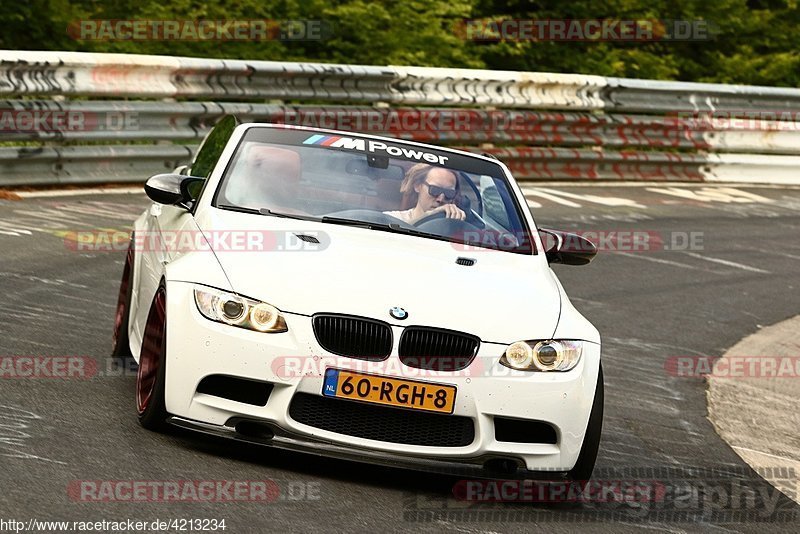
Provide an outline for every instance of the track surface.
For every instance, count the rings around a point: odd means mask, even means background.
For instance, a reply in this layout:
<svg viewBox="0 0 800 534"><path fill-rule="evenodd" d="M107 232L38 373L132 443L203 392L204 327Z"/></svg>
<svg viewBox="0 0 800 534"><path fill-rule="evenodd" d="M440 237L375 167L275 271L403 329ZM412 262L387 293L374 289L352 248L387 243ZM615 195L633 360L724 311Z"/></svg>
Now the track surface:
<svg viewBox="0 0 800 534"><path fill-rule="evenodd" d="M798 313L800 298L800 189L708 186L593 187L544 186L525 189L539 226L582 231L648 231L680 249L688 234L695 231L694 250L604 251L588 267L554 267L574 303L602 332L606 393L605 427L595 477L607 480L652 480L664 490L650 503L599 502L579 505L466 503L451 498L455 478L375 467L211 440L183 433L160 435L141 430L134 416L134 374L109 372L108 355L123 252L78 252L69 247L63 232L102 229L125 229L149 201L142 195L96 195L0 201L0 291L0 356L85 356L97 362L99 373L90 379L0 379L0 519L78 521L225 518L228 532L289 531L529 531L534 528L564 533L575 529L636 531L642 528L670 531L799 531L799 509L751 471L714 432L707 418L704 381L673 376L664 367L670 356L719 355L745 335ZM281 492L275 502L81 502L67 491L80 480L272 480ZM731 498L736 487L755 491L755 504Z"/></svg>

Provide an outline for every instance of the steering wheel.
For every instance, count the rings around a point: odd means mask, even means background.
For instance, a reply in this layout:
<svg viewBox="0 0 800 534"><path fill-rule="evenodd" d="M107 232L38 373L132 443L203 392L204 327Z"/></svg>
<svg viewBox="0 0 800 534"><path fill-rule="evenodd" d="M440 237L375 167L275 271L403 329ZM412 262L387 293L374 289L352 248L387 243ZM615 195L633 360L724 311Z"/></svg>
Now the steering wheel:
<svg viewBox="0 0 800 534"><path fill-rule="evenodd" d="M466 212L466 217L464 220L452 219L451 220L464 223L469 224L480 229L484 229L485 225L484 221L470 210ZM419 226L428 222L444 218L446 218L446 213L443 211L438 211L425 216L414 223L414 226Z"/></svg>
<svg viewBox="0 0 800 534"><path fill-rule="evenodd" d="M415 222L413 226L419 226L422 224L435 220L446 218L446 213L443 211L438 211L424 216L420 219Z"/></svg>

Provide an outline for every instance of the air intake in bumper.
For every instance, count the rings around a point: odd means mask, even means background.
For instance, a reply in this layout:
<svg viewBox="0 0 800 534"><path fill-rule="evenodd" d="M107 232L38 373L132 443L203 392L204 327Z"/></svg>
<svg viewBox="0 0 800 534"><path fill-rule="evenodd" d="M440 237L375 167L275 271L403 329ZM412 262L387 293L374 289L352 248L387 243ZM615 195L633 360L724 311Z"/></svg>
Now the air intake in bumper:
<svg viewBox="0 0 800 534"><path fill-rule="evenodd" d="M554 427L547 423L539 421L524 420L499 417L494 417L495 439L500 442L529 443L557 444L557 433Z"/></svg>
<svg viewBox="0 0 800 534"><path fill-rule="evenodd" d="M255 406L266 406L266 405L274 385L270 383L217 374L218 375L210 375L203 378L197 388L197 393L205 394Z"/></svg>
<svg viewBox="0 0 800 534"><path fill-rule="evenodd" d="M475 438L474 424L471 418L459 416L417 412L406 409L372 405L355 401L326 398L318 395L298 393L293 397L289 410L290 417L297 422L328 431L361 438L392 443L438 447L463 447L471 444Z"/></svg>

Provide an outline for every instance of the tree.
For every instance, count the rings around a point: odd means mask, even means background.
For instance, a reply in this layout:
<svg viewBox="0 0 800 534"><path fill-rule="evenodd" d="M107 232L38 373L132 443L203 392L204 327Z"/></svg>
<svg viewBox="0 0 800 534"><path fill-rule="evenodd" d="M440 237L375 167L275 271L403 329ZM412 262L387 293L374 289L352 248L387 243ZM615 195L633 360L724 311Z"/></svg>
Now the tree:
<svg viewBox="0 0 800 534"><path fill-rule="evenodd" d="M796 30L800 17L795 0L575 0L568 3L558 0L279 0L267 4L261 0L173 0L32 0L0 4L0 21L5 29L0 35L0 47L12 49L139 53L203 57L326 62L375 65L407 65L582 73L609 76L785 86L800 86L800 36ZM708 39L691 41L599 42L571 42L516 40L485 42L468 39L464 31L464 19L678 20L707 22L711 32ZM66 33L69 22L83 19L215 20L252 19L322 21L326 30L323 40L148 40L75 40Z"/></svg>

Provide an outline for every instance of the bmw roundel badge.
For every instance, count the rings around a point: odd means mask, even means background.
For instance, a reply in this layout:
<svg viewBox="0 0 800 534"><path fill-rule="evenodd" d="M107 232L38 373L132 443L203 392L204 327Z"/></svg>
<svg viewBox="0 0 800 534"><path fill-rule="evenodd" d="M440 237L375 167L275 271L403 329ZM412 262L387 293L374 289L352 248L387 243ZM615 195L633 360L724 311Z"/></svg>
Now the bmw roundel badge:
<svg viewBox="0 0 800 534"><path fill-rule="evenodd" d="M394 318L399 320L403 320L407 318L408 314L403 308L399 307L394 307L390 309L390 315Z"/></svg>

